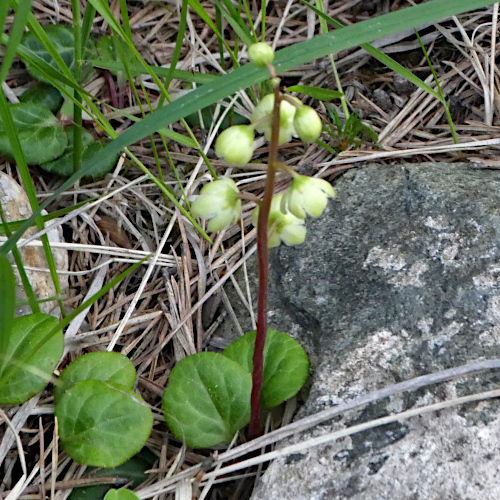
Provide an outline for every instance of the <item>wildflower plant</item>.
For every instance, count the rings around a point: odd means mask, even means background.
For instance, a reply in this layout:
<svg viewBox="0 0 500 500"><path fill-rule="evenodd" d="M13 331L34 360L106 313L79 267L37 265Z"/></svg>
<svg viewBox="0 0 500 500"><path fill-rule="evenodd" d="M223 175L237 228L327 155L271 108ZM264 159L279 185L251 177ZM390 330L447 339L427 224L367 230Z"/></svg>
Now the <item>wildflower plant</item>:
<svg viewBox="0 0 500 500"><path fill-rule="evenodd" d="M257 228L259 275L258 316L256 332L251 332L229 346L224 353L228 359L223 360L213 353L198 353L183 359L172 371L169 385L164 393L163 406L167 422L175 435L191 446L209 446L223 440L229 441L238 429L250 421L249 438L256 438L260 433L261 407L274 406L294 395L307 380L309 368L307 355L297 342L284 333L267 329L268 248L276 247L283 243L290 246L301 244L306 238L305 216L319 217L325 208L328 200L335 195L333 187L325 180L300 175L288 166L277 161L278 147L296 137L305 142L316 142L322 131L322 123L318 113L295 97L283 94L279 87L279 79L272 64L274 53L266 43L257 43L249 47L248 53L251 64L268 69L273 92L262 97L252 113L250 124L229 127L220 134L215 145L216 154L228 163L242 167L251 160L254 152L254 137L256 133L262 134L271 142L266 184L262 200L257 199L251 220ZM220 231L234 223L241 215L241 194L235 182L226 176L203 186L198 198L192 203L191 212L193 216L208 220L208 231ZM281 170L292 177L291 186L283 193L273 194L276 170ZM199 413L205 416L203 437L200 437ZM221 401L224 396L234 402L231 412ZM214 373L216 364L220 372L214 380ZM279 396L268 398L276 392ZM244 403L250 399L250 406Z"/></svg>

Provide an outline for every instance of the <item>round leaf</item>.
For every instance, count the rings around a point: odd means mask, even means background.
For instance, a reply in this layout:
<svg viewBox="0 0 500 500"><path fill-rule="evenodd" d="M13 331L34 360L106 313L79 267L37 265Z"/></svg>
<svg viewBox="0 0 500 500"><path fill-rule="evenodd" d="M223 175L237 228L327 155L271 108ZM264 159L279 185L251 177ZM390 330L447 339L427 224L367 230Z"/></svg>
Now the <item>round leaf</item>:
<svg viewBox="0 0 500 500"><path fill-rule="evenodd" d="M54 393L54 398L57 403L66 391L76 383L85 380L100 380L114 386L119 386L132 390L135 382L136 373L134 365L125 355L115 352L92 352L83 355L75 360L64 369L57 381Z"/></svg>
<svg viewBox="0 0 500 500"><path fill-rule="evenodd" d="M72 28L60 24L58 25L48 25L43 28L46 34L69 69L73 74L75 69L74 32ZM33 33L28 33L24 36L22 44L37 56L54 68L60 71L56 63L51 56ZM49 83L41 72L27 63L27 68L31 75L36 79L44 82ZM89 59L94 51L93 43L90 38L83 55L83 59ZM81 81L86 81L93 70L87 65L83 64Z"/></svg>
<svg viewBox="0 0 500 500"><path fill-rule="evenodd" d="M52 112L55 113L60 109L63 102L63 98L59 90L51 85L40 83L27 89L19 98L22 103L38 104L44 106Z"/></svg>
<svg viewBox="0 0 500 500"><path fill-rule="evenodd" d="M136 488L148 479L147 470L151 469L156 461L156 456L145 447L140 453L128 460L123 464L117 467L111 469L95 468L87 468L86 474L89 478L98 477L118 477L127 481L129 488ZM69 500L102 500L107 491L112 487L109 485L93 485L74 488L69 497Z"/></svg>
<svg viewBox="0 0 500 500"><path fill-rule="evenodd" d="M12 330L0 336L0 404L19 404L28 400L34 395L44 389L63 353L63 335L61 331L47 338L48 333L58 324L57 318L41 313L14 318Z"/></svg>
<svg viewBox="0 0 500 500"><path fill-rule="evenodd" d="M41 167L45 170L59 175L68 177L73 174L73 143L72 132L67 132L68 138L68 146L64 154L58 158L50 162L41 164ZM82 134L83 149L82 158L82 163L85 164L98 156L105 146L105 143L98 141L94 142L92 137L89 133L84 131ZM119 156L115 156L103 165L101 165L99 169L92 172L92 177L97 178L104 175L113 169Z"/></svg>
<svg viewBox="0 0 500 500"><path fill-rule="evenodd" d="M83 464L111 468L120 465L137 453L144 445L150 435L153 423L153 416L151 411L136 394L126 388L120 389L99 380L86 380L76 383L67 390L56 405L55 414L59 421L59 433L63 449L76 461Z"/></svg>
<svg viewBox="0 0 500 500"><path fill-rule="evenodd" d="M139 500L139 497L133 492L131 490L123 489L115 490L117 489L110 489L104 498L104 500Z"/></svg>
<svg viewBox="0 0 500 500"><path fill-rule="evenodd" d="M0 294L0 339L5 336L8 336L11 330L14 319L15 305L15 280L11 265L7 257L0 254L0 282L2 285L2 290ZM1 358L0 360L0 367L1 365Z"/></svg>
<svg viewBox="0 0 500 500"><path fill-rule="evenodd" d="M309 362L307 354L297 341L284 332L268 329L264 351L263 384L261 394L262 407L271 408L295 395L304 384L309 376ZM233 360L251 373L253 365L253 356L256 332L252 331L234 341L224 350L223 355Z"/></svg>
<svg viewBox="0 0 500 500"><path fill-rule="evenodd" d="M212 352L202 352L184 358L172 369L168 385L163 396L163 408L168 425L178 439L182 440L189 446L195 448L209 447L224 442L230 442L236 432L249 422L250 415L251 375L239 365L226 357Z"/></svg>
<svg viewBox="0 0 500 500"><path fill-rule="evenodd" d="M48 109L41 105L20 103L9 106L20 143L28 164L38 164L53 160L63 153L67 144L67 139L59 121ZM5 129L5 124L0 121L0 152L10 158L14 158L14 154Z"/></svg>

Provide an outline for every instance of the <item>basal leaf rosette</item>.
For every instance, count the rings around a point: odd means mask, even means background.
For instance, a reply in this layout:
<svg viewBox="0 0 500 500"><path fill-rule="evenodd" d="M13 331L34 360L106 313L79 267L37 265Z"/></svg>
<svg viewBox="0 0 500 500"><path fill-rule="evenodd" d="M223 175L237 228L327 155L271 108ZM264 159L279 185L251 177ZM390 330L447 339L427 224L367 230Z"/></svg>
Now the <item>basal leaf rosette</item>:
<svg viewBox="0 0 500 500"><path fill-rule="evenodd" d="M201 352L182 359L171 371L169 383L163 394L163 409L167 423L176 437L191 447L196 448L210 447L223 442L230 442L237 431L246 425L250 418L250 399L252 382L250 373L236 362L220 354L209 352Z"/></svg>
<svg viewBox="0 0 500 500"><path fill-rule="evenodd" d="M208 230L213 232L220 231L237 221L241 214L241 201L238 196L239 190L234 181L228 177L221 177L219 180L208 183L201 189L199 197L191 204L191 212L193 216L210 220L207 226Z"/></svg>
<svg viewBox="0 0 500 500"><path fill-rule="evenodd" d="M306 228L304 224L304 220L298 218L289 212L283 212L281 208L282 202L283 194L278 194L273 196L271 204L268 222L268 228L271 230L268 236L268 248L279 246L282 241L288 246L292 246L300 244L304 242L306 233ZM255 227L258 224L259 206L257 206L252 213L252 221Z"/></svg>

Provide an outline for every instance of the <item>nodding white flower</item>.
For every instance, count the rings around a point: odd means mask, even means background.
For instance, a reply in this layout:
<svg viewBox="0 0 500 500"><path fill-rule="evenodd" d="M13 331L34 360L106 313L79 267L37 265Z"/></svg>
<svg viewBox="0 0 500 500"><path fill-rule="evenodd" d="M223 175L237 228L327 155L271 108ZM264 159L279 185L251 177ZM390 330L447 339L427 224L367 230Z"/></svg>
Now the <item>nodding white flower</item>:
<svg viewBox="0 0 500 500"><path fill-rule="evenodd" d="M283 194L277 194L272 198L268 222L268 228L272 229L268 237L268 247L272 248L280 245L281 241L290 246L297 245L303 243L305 239L306 231L304 220L299 219L289 212L284 213L281 209L282 198ZM252 221L255 227L258 224L259 206L257 206L252 213Z"/></svg>
<svg viewBox="0 0 500 500"><path fill-rule="evenodd" d="M219 180L208 183L201 189L199 197L191 204L191 212L194 217L198 217L210 220L206 228L212 232L220 231L237 221L241 214L241 201L238 196L239 190L234 181L228 177L221 177Z"/></svg>
<svg viewBox="0 0 500 500"><path fill-rule="evenodd" d="M252 44L248 48L248 53L249 61L254 65L258 67L266 67L266 64L272 62L274 58L274 51L271 46L270 46L264 42L260 42Z"/></svg>
<svg viewBox="0 0 500 500"><path fill-rule="evenodd" d="M216 140L215 151L218 156L223 158L228 163L243 166L249 162L253 155L254 130L252 126L246 125L236 125L228 128L221 133Z"/></svg>
<svg viewBox="0 0 500 500"><path fill-rule="evenodd" d="M271 140L272 130L272 117L274 106L275 95L272 93L264 96L255 108L251 116L251 122L255 127L256 131L265 135L266 139ZM280 101L280 116L279 145L289 142L296 133L294 127L294 118L297 107L286 100ZM293 98L300 107L303 104L297 98Z"/></svg>
<svg viewBox="0 0 500 500"><path fill-rule="evenodd" d="M300 139L305 142L314 142L319 139L322 129L322 125L321 120L317 112L313 108L303 105L297 109L294 119L294 127Z"/></svg>
<svg viewBox="0 0 500 500"><path fill-rule="evenodd" d="M332 186L326 180L300 175L296 175L293 180L291 185L283 195L281 202L281 210L285 212L289 211L296 217L300 219L305 219L306 213L314 217L319 217L325 209L328 199L335 196L335 192Z"/></svg>

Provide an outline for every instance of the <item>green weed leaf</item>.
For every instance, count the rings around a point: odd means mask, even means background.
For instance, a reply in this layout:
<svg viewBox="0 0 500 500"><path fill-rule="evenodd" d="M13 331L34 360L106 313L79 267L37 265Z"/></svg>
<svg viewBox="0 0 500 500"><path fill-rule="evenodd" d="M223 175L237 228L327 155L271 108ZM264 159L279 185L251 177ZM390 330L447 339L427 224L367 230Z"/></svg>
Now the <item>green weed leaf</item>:
<svg viewBox="0 0 500 500"><path fill-rule="evenodd" d="M61 331L47 339L49 333L58 323L57 318L40 313L14 318L12 330L6 335L0 335L0 404L19 404L26 401L34 395L44 389L63 353L63 335Z"/></svg>
<svg viewBox="0 0 500 500"><path fill-rule="evenodd" d="M20 97L20 102L31 104L38 104L43 106L50 110L53 113L58 112L63 102L63 98L59 90L52 86L44 83L37 83L36 85L26 90Z"/></svg>
<svg viewBox="0 0 500 500"><path fill-rule="evenodd" d="M251 375L247 370L228 358L216 353L202 352L184 358L171 371L169 383L163 395L163 409L167 423L177 438L184 441L188 446L195 448L209 447L224 442L230 442L236 432L249 422L250 414Z"/></svg>
<svg viewBox="0 0 500 500"><path fill-rule="evenodd" d="M58 119L44 106L36 104L27 104L21 103L17 104L9 105L15 127L17 131L20 143L28 164L38 164L53 160L63 153L67 144L67 138ZM0 152L13 160L14 156L4 123L0 121Z"/></svg>
<svg viewBox="0 0 500 500"><path fill-rule="evenodd" d="M263 408L271 408L277 405L296 394L306 381L309 375L309 363L308 356L298 342L284 332L268 329L264 351L263 385L261 395L261 400ZM256 332L252 331L234 341L224 350L223 355L239 364L251 374L253 367L252 357L253 356Z"/></svg>
<svg viewBox="0 0 500 500"><path fill-rule="evenodd" d="M120 48L128 62L134 63L134 57L126 43L118 38L107 35L100 38L97 42L96 46L99 57L106 62L120 63L121 59L120 52L117 46L119 43ZM120 71L112 71L116 74Z"/></svg>
<svg viewBox="0 0 500 500"><path fill-rule="evenodd" d="M68 177L73 174L73 127L68 127L65 132L67 139L67 146L63 154L54 160L40 165L46 171L62 176ZM82 129L82 146L83 150L82 157L83 162L91 161L93 157L96 158L105 146L104 142L94 140L91 134ZM101 177L113 169L119 156L117 155L91 174L94 178Z"/></svg>
<svg viewBox="0 0 500 500"><path fill-rule="evenodd" d="M338 91L311 86L299 85L295 85L287 88L286 90L289 92L298 92L302 94L311 96L315 99L323 101L329 101L338 98L342 97L343 93Z"/></svg>
<svg viewBox="0 0 500 500"><path fill-rule="evenodd" d="M110 489L106 495L105 494L104 500L139 500L139 497L133 492L131 490L123 489L115 490L117 489Z"/></svg>
<svg viewBox="0 0 500 500"><path fill-rule="evenodd" d="M91 352L79 357L65 368L58 379L54 392L54 398L56 403L60 400L64 393L76 383L85 380L98 380L109 383L111 385L123 387L132 391L135 381L136 373L134 365L125 355L115 352Z"/></svg>
<svg viewBox="0 0 500 500"><path fill-rule="evenodd" d="M48 25L43 28L46 34L69 69L74 74L75 65L74 36L73 28L59 24L60 25ZM24 36L22 45L27 49L47 63L54 69L59 71L59 67L52 57L35 35L30 32ZM32 77L46 83L51 83L45 78L44 74L27 61L28 70ZM89 59L96 54L95 53L93 42L89 39L86 49L83 55L84 60ZM84 64L82 68L81 82L86 81L90 76L92 72L92 66Z"/></svg>
<svg viewBox="0 0 500 500"><path fill-rule="evenodd" d="M59 421L59 434L63 448L74 460L82 464L112 468L124 463L142 448L150 435L153 423L153 416L151 411L142 401L138 395L126 388L119 388L99 380L85 380L76 383L66 391L56 405L55 414Z"/></svg>
<svg viewBox="0 0 500 500"><path fill-rule="evenodd" d="M110 469L97 468L93 469L87 469L86 474L89 478L100 477L117 477L126 482L129 488L136 488L147 480L148 476L145 472L152 468L156 460L156 456L145 447L140 453L128 460L123 464L117 467ZM112 487L109 485L95 485L91 486L79 487L74 489L69 497L69 500L103 500L105 494Z"/></svg>
<svg viewBox="0 0 500 500"><path fill-rule="evenodd" d="M0 254L0 281L2 288L0 295L0 339L8 336L12 329L14 319L15 305L15 280L11 265L7 257ZM0 360L0 367L1 365L1 358Z"/></svg>

